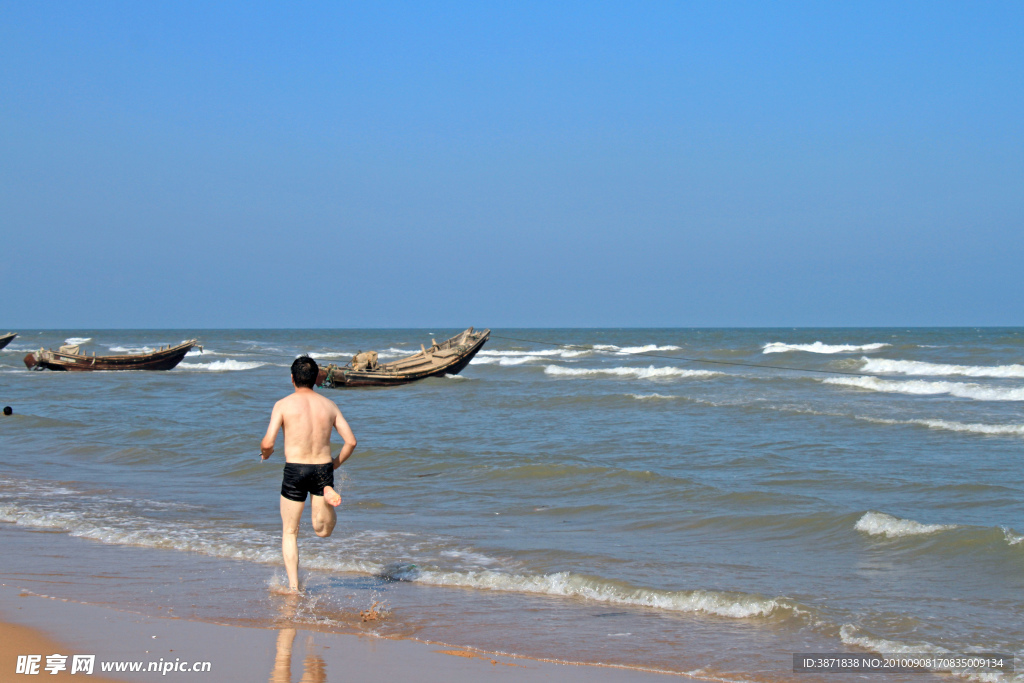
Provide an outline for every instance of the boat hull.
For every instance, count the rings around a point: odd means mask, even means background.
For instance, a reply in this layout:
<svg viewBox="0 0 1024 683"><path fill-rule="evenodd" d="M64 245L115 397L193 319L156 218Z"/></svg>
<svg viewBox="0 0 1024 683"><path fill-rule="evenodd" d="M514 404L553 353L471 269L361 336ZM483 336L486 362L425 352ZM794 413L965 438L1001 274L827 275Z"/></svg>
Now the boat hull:
<svg viewBox="0 0 1024 683"><path fill-rule="evenodd" d="M4 348L18 335L15 333L11 333L0 336L0 349Z"/></svg>
<svg viewBox="0 0 1024 683"><path fill-rule="evenodd" d="M47 369L57 371L82 372L95 371L166 371L175 368L190 350L199 345L194 339L180 345L148 354L113 356L89 356L48 351L27 354L24 360L26 366L30 369Z"/></svg>
<svg viewBox="0 0 1024 683"><path fill-rule="evenodd" d="M369 371L358 371L331 365L321 371L317 384L329 388L351 388L400 386L431 377L442 377L448 375L457 375L467 366L488 340L490 330L474 335L473 340L463 352L452 356L448 362L436 363L422 369L413 369L401 371L388 371L386 364L383 370ZM463 335L459 335L439 345L443 347Z"/></svg>

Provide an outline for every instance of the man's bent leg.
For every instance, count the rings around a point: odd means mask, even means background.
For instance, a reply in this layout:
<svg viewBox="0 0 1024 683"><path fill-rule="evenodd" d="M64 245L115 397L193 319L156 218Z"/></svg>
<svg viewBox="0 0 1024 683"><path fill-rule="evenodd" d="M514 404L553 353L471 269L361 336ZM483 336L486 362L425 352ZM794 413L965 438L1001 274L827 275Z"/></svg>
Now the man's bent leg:
<svg viewBox="0 0 1024 683"><path fill-rule="evenodd" d="M305 503L288 499L282 496L280 506L283 526L282 531L282 552L290 589L298 592L298 558L297 535Z"/></svg>
<svg viewBox="0 0 1024 683"><path fill-rule="evenodd" d="M323 496L312 495L312 523L315 533L320 537L326 537L330 536L334 529L337 521L335 507L328 504Z"/></svg>

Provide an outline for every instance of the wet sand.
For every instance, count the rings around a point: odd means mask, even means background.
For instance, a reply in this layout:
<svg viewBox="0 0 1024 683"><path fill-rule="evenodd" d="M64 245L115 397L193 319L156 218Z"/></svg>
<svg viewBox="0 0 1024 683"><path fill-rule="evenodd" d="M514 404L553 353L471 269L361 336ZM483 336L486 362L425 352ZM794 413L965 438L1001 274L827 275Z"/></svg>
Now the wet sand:
<svg viewBox="0 0 1024 683"><path fill-rule="evenodd" d="M69 655L96 654L95 672L92 676L40 673L51 679L111 681L188 680L251 681L325 683L330 680L442 680L456 683L483 680L509 681L608 682L666 679L664 675L626 669L542 662L414 641L330 633L288 627L274 629L215 624L172 618L155 618L117 609L34 595L8 583L0 585L0 636L3 679L14 678L17 655L30 654L49 655ZM142 673L100 673L101 662L142 662ZM168 662L186 666L209 661L210 671L146 671L151 661L160 669Z"/></svg>

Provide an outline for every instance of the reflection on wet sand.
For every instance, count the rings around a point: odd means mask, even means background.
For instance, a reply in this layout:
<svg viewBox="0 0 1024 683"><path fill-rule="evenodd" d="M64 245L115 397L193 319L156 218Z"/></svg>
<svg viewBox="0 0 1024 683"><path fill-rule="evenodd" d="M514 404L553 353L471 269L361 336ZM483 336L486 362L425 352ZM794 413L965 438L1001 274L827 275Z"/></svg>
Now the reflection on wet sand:
<svg viewBox="0 0 1024 683"><path fill-rule="evenodd" d="M285 628L279 630L274 666L270 676L269 683L291 683L291 662L293 645L297 632L295 628ZM319 656L309 653L303 661L303 670L300 683L326 683L327 679L326 668L326 662ZM307 642L307 651L312 644L312 635Z"/></svg>
<svg viewBox="0 0 1024 683"><path fill-rule="evenodd" d="M277 641L274 666L269 679L269 683L291 683L291 663L293 646L298 630L291 626L280 629ZM327 679L326 669L326 662L320 657L311 653L313 638L311 634L306 642L307 654L303 661L303 671L299 683L326 683ZM290 623L295 614L300 596L292 595L284 603L281 616L284 623Z"/></svg>

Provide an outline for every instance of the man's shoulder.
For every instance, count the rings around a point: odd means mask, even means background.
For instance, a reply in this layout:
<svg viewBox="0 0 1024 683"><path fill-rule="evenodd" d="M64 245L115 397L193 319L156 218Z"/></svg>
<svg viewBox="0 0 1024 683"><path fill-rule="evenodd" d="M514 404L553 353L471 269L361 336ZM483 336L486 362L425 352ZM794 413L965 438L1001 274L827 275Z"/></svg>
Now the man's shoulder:
<svg viewBox="0 0 1024 683"><path fill-rule="evenodd" d="M319 394L315 394L318 400L329 410L340 412L340 411L337 405L334 401L327 397Z"/></svg>
<svg viewBox="0 0 1024 683"><path fill-rule="evenodd" d="M275 409L286 409L301 401L295 394L290 394L278 400L275 404Z"/></svg>

